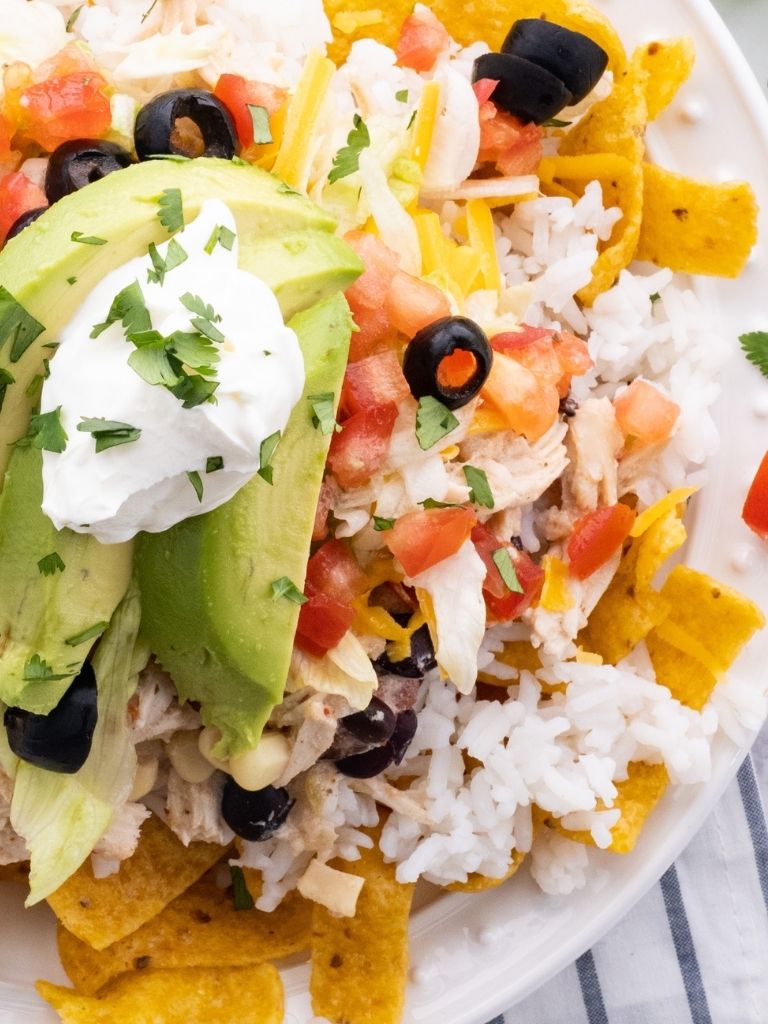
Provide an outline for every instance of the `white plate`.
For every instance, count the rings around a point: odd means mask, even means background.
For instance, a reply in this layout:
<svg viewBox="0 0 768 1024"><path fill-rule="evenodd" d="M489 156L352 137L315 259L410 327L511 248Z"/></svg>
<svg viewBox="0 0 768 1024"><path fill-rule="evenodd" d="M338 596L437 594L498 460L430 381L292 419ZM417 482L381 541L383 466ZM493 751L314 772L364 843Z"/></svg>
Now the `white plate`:
<svg viewBox="0 0 768 1024"><path fill-rule="evenodd" d="M636 851L623 858L594 853L595 870L588 888L567 899L544 896L523 873L501 889L478 896L442 895L414 914L411 930L413 964L406 1017L407 1024L480 1024L527 995L595 943L659 878L703 822L734 775L745 751L722 739L713 750L713 775L709 784L671 790L651 818ZM723 332L734 341L744 331L768 328L768 304L765 299L768 265L768 107L739 50L707 0L603 0L598 4L611 17L628 45L664 35L689 34L695 38L698 55L696 73L649 135L654 158L669 168L720 180L743 178L752 181L762 205L760 244L741 280L697 282L696 289L721 322ZM746 490L768 440L768 384L739 356L724 374L718 416L724 439L722 451L711 467L711 483L696 500L689 523L691 537L685 559L747 593L768 608L768 559L765 549L742 524L739 515ZM16 889L0 885L0 1023L5 1024L49 1024L57 1019L36 997L32 985L38 977L66 981L56 958L53 919L46 907L23 913ZM312 1017L307 994L308 972L304 965L286 970L287 1024L306 1024ZM733 671L757 678L768 659L768 637L757 638Z"/></svg>

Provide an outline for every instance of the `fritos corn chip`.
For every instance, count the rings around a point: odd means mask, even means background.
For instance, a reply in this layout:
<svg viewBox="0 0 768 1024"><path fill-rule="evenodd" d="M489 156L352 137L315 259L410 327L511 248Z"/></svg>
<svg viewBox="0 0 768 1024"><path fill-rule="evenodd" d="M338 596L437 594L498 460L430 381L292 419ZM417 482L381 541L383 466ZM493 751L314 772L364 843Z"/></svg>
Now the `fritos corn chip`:
<svg viewBox="0 0 768 1024"><path fill-rule="evenodd" d="M475 893L487 891L498 887L515 874L525 858L525 854L518 851L513 851L509 867L505 875L498 879L476 874L470 875L465 883L453 883L445 887L450 891L466 893Z"/></svg>
<svg viewBox="0 0 768 1024"><path fill-rule="evenodd" d="M38 993L59 1013L63 1024L204 1024L283 1024L283 989L279 974L273 965L264 964L247 968L187 968L175 970L135 972L125 975L109 986L101 998L82 996L72 990L42 981L37 983Z"/></svg>
<svg viewBox="0 0 768 1024"><path fill-rule="evenodd" d="M216 844L194 843L187 847L154 815L144 823L138 847L133 856L122 864L118 873L96 880L88 861L58 890L48 898L48 902L65 928L95 949L101 950L130 934L153 918L224 856L226 851Z"/></svg>
<svg viewBox="0 0 768 1024"><path fill-rule="evenodd" d="M361 850L362 858L355 862L342 862L335 866L365 878L365 884L358 900L356 917L352 919L335 917L322 907L314 908L310 987L314 1012L334 1024L399 1024L404 1002L408 960L408 921L414 886L399 884L395 879L395 865L385 864L380 849Z"/></svg>
<svg viewBox="0 0 768 1024"><path fill-rule="evenodd" d="M639 50L641 63L648 73L646 84L646 98L649 122L655 120L669 105L683 83L690 77L695 61L695 48L689 36L650 42Z"/></svg>
<svg viewBox="0 0 768 1024"><path fill-rule="evenodd" d="M757 238L757 203L749 183L736 181L719 184L691 179L647 163L644 168L645 187L642 223L636 257L679 272L737 277L743 269Z"/></svg>
<svg viewBox="0 0 768 1024"><path fill-rule="evenodd" d="M218 887L210 874L191 887L138 930L100 951L96 951L60 926L58 936L58 949L64 969L79 993L93 996L115 977L132 970L191 967L246 967L285 957L309 948L311 928L311 906L296 893L289 893L274 912L266 913L255 910L235 910L231 893Z"/></svg>

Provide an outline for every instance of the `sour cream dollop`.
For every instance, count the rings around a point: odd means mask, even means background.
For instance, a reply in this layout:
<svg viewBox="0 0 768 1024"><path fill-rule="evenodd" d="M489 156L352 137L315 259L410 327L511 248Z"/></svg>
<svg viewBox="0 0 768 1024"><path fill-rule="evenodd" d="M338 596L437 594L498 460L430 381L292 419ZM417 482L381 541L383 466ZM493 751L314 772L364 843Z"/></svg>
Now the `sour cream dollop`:
<svg viewBox="0 0 768 1024"><path fill-rule="evenodd" d="M275 294L260 278L238 267L237 229L230 209L218 199L205 202L197 218L173 238L188 258L165 274L163 283L147 281L153 265L149 255L133 259L107 275L90 294L63 331L42 390L41 413L59 409L68 444L62 453L43 452L43 510L56 526L94 535L101 543L121 543L141 531L160 532L187 518L212 510L230 499L259 470L261 442L284 428L305 384L303 358L295 333L285 325ZM120 320L92 339L93 326L104 322L117 294L138 280L153 328L165 337L176 331L190 332L195 314L182 303L182 296L194 295L213 308L224 341L217 344L215 400L187 409L165 386L148 384L127 362L136 348ZM142 431L138 439L97 453L94 435L77 429L83 418L101 418L128 424ZM209 242L219 226L231 248ZM161 258L167 259L169 242L157 247ZM197 479L188 475L198 473L203 498L196 493Z"/></svg>

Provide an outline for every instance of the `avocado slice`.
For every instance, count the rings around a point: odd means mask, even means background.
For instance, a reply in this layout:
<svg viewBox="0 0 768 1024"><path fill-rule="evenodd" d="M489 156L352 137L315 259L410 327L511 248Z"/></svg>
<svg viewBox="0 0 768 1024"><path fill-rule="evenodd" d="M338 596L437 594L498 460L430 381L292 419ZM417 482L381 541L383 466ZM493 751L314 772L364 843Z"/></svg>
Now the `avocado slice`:
<svg viewBox="0 0 768 1024"><path fill-rule="evenodd" d="M142 597L142 636L173 679L181 698L200 702L204 723L217 726L222 733L221 754L235 753L256 745L273 706L281 701L291 656L299 606L286 597L275 597L270 584L286 576L299 588L303 586L315 514L330 438L314 426L308 396L340 392L353 322L346 301L340 294L296 315L289 324L297 334L305 358L306 382L304 396L294 409L273 460L273 486L257 476L222 507L156 535L142 534L137 538L136 565Z"/></svg>
<svg viewBox="0 0 768 1024"><path fill-rule="evenodd" d="M0 700L8 705L20 706L44 715L54 707L79 670L95 639L105 630L131 579L133 544L103 545L88 535L56 530L42 511L42 453L31 447L13 449L13 453L0 500ZM45 575L37 567L42 557L57 554L64 568Z"/></svg>
<svg viewBox="0 0 768 1024"><path fill-rule="evenodd" d="M117 172L60 201L6 246L0 259L0 361L0 482L11 490L0 498L0 700L43 714L52 708L80 667L92 644L66 645L65 641L110 618L129 583L132 545L101 545L92 538L55 530L41 511L40 452L14 449L14 442L24 435L35 401L34 376L42 373L60 328L69 320L84 297L109 271L169 237L158 217L158 199L166 189L180 189L186 222L196 216L204 199L219 196L233 210L238 227L241 265L264 279L275 290L285 317L347 287L363 269L354 252L334 234L335 220L261 169L222 160L202 159L187 162L150 161ZM9 295L45 328L15 360L13 319L7 320L9 301ZM67 569L47 577L38 572L37 560L56 551ZM74 239L81 236L105 240L104 244L88 244Z"/></svg>

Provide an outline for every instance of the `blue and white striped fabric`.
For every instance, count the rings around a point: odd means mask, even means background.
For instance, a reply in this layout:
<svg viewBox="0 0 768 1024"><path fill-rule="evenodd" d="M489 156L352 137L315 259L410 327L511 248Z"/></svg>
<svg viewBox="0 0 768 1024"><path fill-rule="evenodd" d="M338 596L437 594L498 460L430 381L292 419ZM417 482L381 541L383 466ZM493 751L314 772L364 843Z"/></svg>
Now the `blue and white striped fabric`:
<svg viewBox="0 0 768 1024"><path fill-rule="evenodd" d="M768 732L767 728L708 822L679 859L633 911L600 942L557 977L490 1024L768 1024L768 830L764 808L768 803Z"/></svg>

